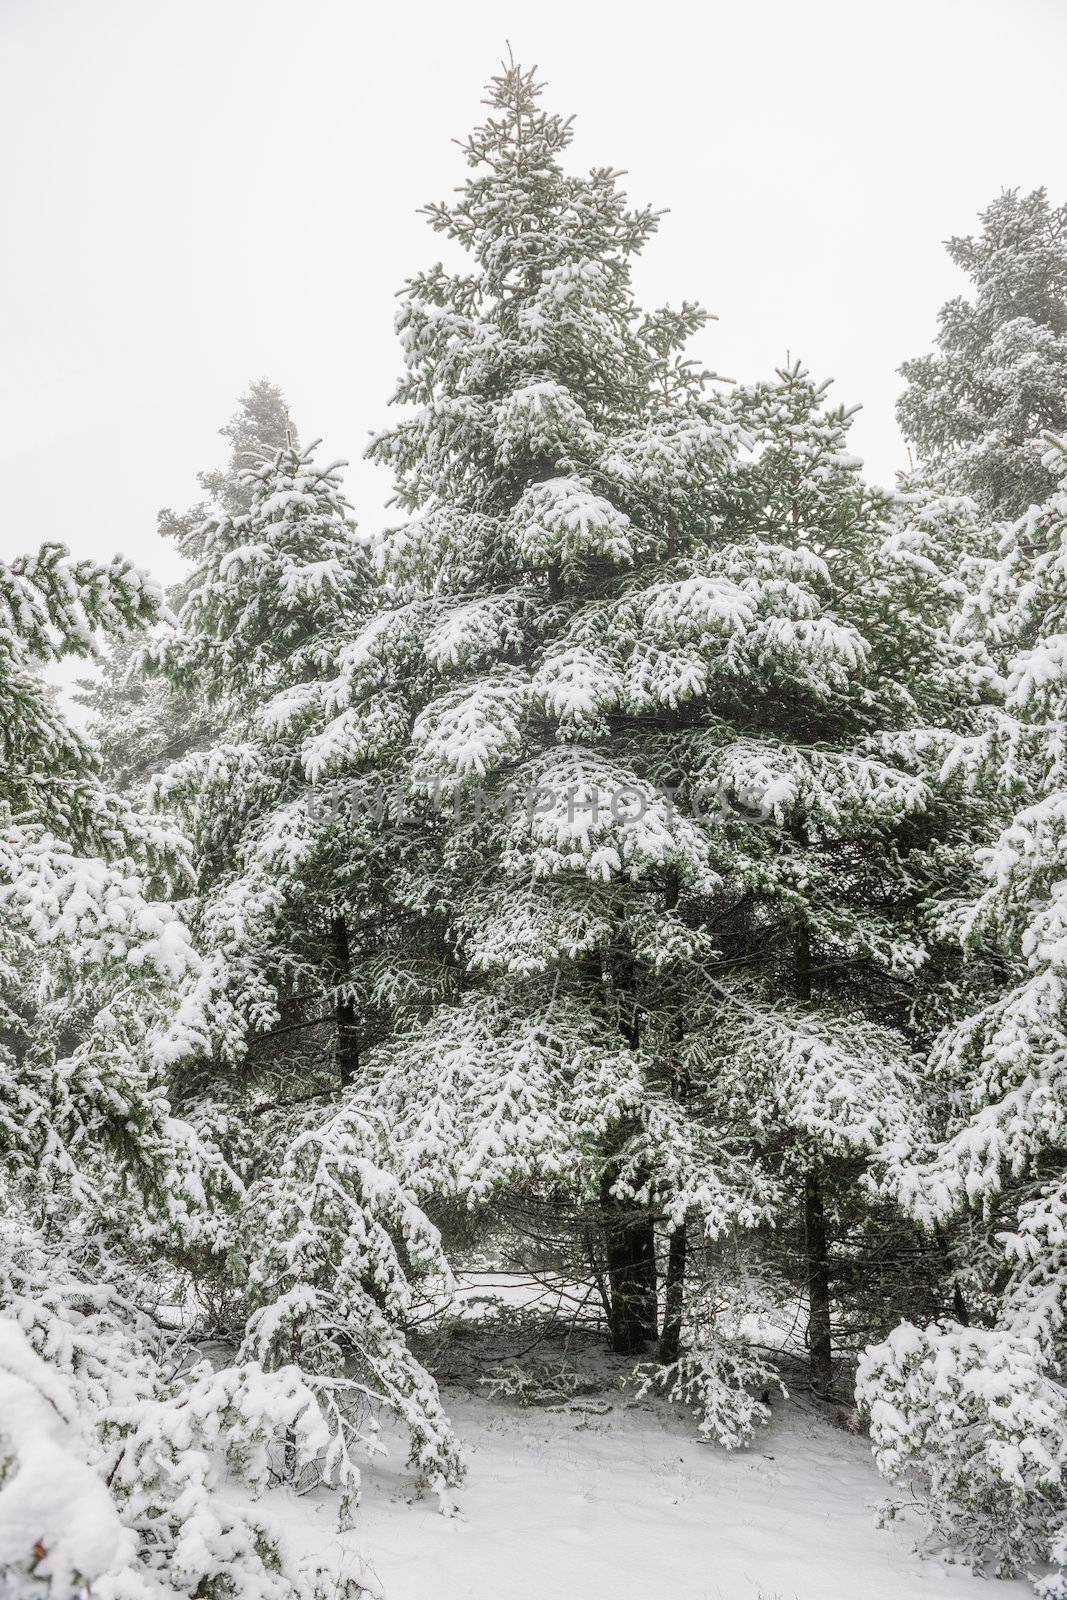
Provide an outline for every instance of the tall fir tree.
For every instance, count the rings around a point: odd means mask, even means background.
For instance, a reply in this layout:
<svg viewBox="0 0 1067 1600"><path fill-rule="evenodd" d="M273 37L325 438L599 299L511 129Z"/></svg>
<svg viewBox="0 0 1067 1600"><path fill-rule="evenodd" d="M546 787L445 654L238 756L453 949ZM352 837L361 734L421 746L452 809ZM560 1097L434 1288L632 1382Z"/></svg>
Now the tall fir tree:
<svg viewBox="0 0 1067 1600"><path fill-rule="evenodd" d="M533 76L509 65L490 87L490 117L465 145L473 174L454 202L429 208L430 223L472 257L467 273L436 266L409 281L397 322L408 371L395 396L409 414L371 443L370 455L392 467L409 521L380 540L375 555L394 597L343 649L321 704L335 714L304 738L308 771L364 775L381 764L402 788L409 826L440 839L419 896L445 909L455 991L368 1060L359 1091L387 1112L404 1177L422 1198L479 1206L509 1187L565 1196L594 1220L614 1348L677 1355L686 1221L711 1234L780 1217L816 1150L877 1159L900 1141L909 1121L910 1065L891 1002L856 1023L847 1017L848 981L861 962L903 982L922 957L877 877L889 871L901 902L915 897L890 838L930 803L922 781L863 741L916 719L924 702L958 689L948 645L917 667L934 623L896 640L896 608L930 603L943 614L955 596L930 527L894 530L844 450L844 424L801 371L730 404L684 351L706 320L697 306L642 315L632 298L631 262L657 226L654 212L629 210L610 169L574 179L560 166L571 123L541 110ZM797 1004L773 1006L786 961ZM816 1325L825 1334L827 1286L818 1277ZM759 962L763 988L742 976ZM670 1309L658 1328L659 1288Z"/></svg>
<svg viewBox="0 0 1067 1600"><path fill-rule="evenodd" d="M904 1327L868 1357L861 1377L880 1463L891 1478L912 1471L928 1478L939 1520L980 1559L996 1558L1006 1572L1051 1559L1058 1571L1039 1589L1050 1597L1067 1593L1067 1249L1067 1097L1063 914L1067 795L1064 639L1067 629L1067 441L1048 436L1042 469L1060 482L1054 493L1004 530L999 554L961 618L961 630L982 638L1000 671L992 686L998 691L983 731L954 739L946 764L1002 806L1017 808L993 844L980 853L985 890L954 918L965 945L1000 957L1006 970L978 1010L944 1030L931 1063L946 1092L951 1121L939 1150L904 1171L912 1212L929 1227L943 1226L970 1209L987 1217L1000 1261L983 1329Z"/></svg>
<svg viewBox="0 0 1067 1600"><path fill-rule="evenodd" d="M187 752L209 745L218 734L217 717L208 710L203 694L179 690L170 682L135 669L132 643L115 640L96 677L81 684L78 698L89 713L89 729L99 748L109 781L122 790L136 791L155 774ZM226 466L197 474L206 498L182 513L165 507L157 517L158 531L193 565L201 553L204 528L213 515L237 515L249 510L249 492L244 473L274 456L287 445L298 446L299 438L281 390L267 379L253 381L230 420L219 431L230 447ZM178 579L167 596L171 609L180 609L186 597L187 579Z"/></svg>
<svg viewBox="0 0 1067 1600"><path fill-rule="evenodd" d="M383 756L400 763L401 782L417 827L435 827L442 799L455 817L443 830L430 897L446 909L456 995L370 1061L365 1091L393 1109L394 1132L416 1192L475 1205L516 1182L566 1187L597 1214L613 1343L620 1352L646 1348L657 1336L655 1220L666 1204L679 1224L692 1200L717 1228L762 1204L727 1134L718 1141L676 1103L654 996L661 970L700 941L675 908L680 892L714 880L707 842L634 763L640 729L680 695L699 658L699 643L729 637L745 604L737 587L681 566L662 585L664 558L681 560L716 522L715 501L732 469L735 429L681 348L706 319L695 306L643 318L633 300L629 263L657 226L651 210L630 211L610 169L573 179L558 164L571 136L569 122L541 111L533 76L510 66L490 86L490 118L466 145L473 175L455 204L430 207L431 224L471 254L470 274L435 267L408 283L398 325L409 369L396 398L416 411L373 442L371 455L395 469L401 505L422 515L381 542L377 556L398 600L343 651L328 697L339 715L306 745L306 761L356 769ZM686 607L681 653L669 648Z"/></svg>
<svg viewBox="0 0 1067 1600"><path fill-rule="evenodd" d="M921 472L937 489L974 498L985 518L1009 520L1046 499L1056 483L1044 461L1043 434L1067 429L1067 206L1052 207L1043 188L1026 194L1007 189L980 216L980 234L949 239L947 252L972 282L972 294L950 299L941 309L935 352L907 361L900 370L908 383L898 403L898 418L906 439L915 448Z"/></svg>
<svg viewBox="0 0 1067 1600"><path fill-rule="evenodd" d="M327 782L313 789L303 769L298 725L317 700L318 674L338 651L342 629L370 608L372 573L342 495L338 464L318 465L311 450L286 445L270 460L239 474L232 500L248 509L211 518L198 531L199 561L187 580L177 626L162 628L143 656L178 692L199 695L216 707L228 738L171 764L153 780L155 804L175 813L190 832L197 890L185 909L204 961L185 1003L201 1029L199 1053L176 1083L180 1103L194 1121L232 1131L230 1155L248 1189L235 1244L248 1286L243 1358L302 1369L312 1389L328 1394L336 1457L352 1494L359 1483L354 1449L369 1440L360 1417L370 1401L390 1406L408 1425L418 1472L444 1496L459 1474L458 1455L432 1381L412 1355L401 1331L412 1297L407 1274L447 1273L435 1231L390 1175L382 1125L341 1098L356 1076L366 1026L382 1011L382 996L419 980L390 955L390 907L382 900L381 842L350 830L346 808ZM353 957L354 927L364 938Z"/></svg>
<svg viewBox="0 0 1067 1600"><path fill-rule="evenodd" d="M971 697L964 651L948 638L948 623L961 592L940 521L867 486L847 440L851 413L827 404L827 390L797 365L733 397L734 409L752 444L739 463L724 524L732 542L715 553L728 570L758 573L767 590L750 660L740 674L729 660L685 745L685 770L727 804L732 821L719 847L722 884L707 911L726 970L706 1003L689 1011L696 1049L712 1061L721 1092L750 1115L750 1139L785 1192L775 1221L785 1249L785 1276L807 1295L811 1382L817 1393L829 1394L833 1370L832 1308L851 1298L868 1330L901 1293L880 1259L893 1239L913 1250L918 1236L895 1207L894 1168L924 1128L914 1056L922 1031L918 1021L931 949L923 912L936 847L949 830L946 809L900 735ZM938 1263L918 1264L905 1292L938 1297Z"/></svg>
<svg viewBox="0 0 1067 1600"><path fill-rule="evenodd" d="M317 1397L291 1374L264 1373L255 1360L220 1371L186 1359L179 1340L154 1317L151 1267L177 1251L218 1245L241 1185L214 1147L174 1114L167 1092L171 1063L192 1041L176 1015L182 988L199 973L199 959L169 897L187 869L186 843L174 830L106 790L93 748L65 722L40 675L43 662L93 654L100 629L120 640L152 620L159 608L160 592L122 559L102 568L48 545L37 555L0 566L0 1151L5 1225L0 1236L0 1587L5 1593L70 1600L89 1592L149 1600L168 1595L237 1592L256 1600L322 1600L327 1592L353 1600L363 1589L358 1572L297 1567L265 1517L231 1502L223 1481L228 1470L256 1488L266 1483L272 1452L286 1440L302 1470L312 1471L330 1438Z"/></svg>

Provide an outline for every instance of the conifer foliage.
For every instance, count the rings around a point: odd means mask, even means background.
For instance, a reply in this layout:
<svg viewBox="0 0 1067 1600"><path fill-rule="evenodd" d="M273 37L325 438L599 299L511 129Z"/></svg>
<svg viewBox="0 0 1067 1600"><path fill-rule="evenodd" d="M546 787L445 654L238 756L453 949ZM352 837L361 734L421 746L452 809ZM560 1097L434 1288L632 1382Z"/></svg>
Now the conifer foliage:
<svg viewBox="0 0 1067 1600"><path fill-rule="evenodd" d="M135 793L157 772L184 754L210 743L215 733L212 709L201 693L176 687L171 681L135 669L136 641L111 639L107 658L96 677L80 686L78 698L90 713L90 728L114 787ZM195 562L200 555L203 531L213 516L233 516L248 510L249 489L246 473L287 446L299 444L297 431L280 388L263 379L252 382L232 417L218 432L229 443L229 458L223 468L200 472L196 479L207 497L182 513L166 507L158 513L157 529L188 561ZM179 612L186 598L187 576L173 585L167 597L169 608Z"/></svg>
<svg viewBox="0 0 1067 1600"><path fill-rule="evenodd" d="M1056 482L1045 460L1044 434L1067 430L1067 205L1051 206L1045 189L1023 195L1017 190L1004 190L980 216L980 234L949 239L947 253L973 284L971 296L957 296L941 307L935 352L907 361L900 371L908 383L897 407L902 430L917 452L922 469L943 490L973 497L987 516L1009 519L1044 501Z"/></svg>
<svg viewBox="0 0 1067 1600"><path fill-rule="evenodd" d="M684 352L707 319L695 305L644 315L633 300L630 264L657 226L654 212L630 209L611 170L575 179L562 166L571 124L542 110L534 77L510 66L490 86L490 117L465 146L473 174L454 202L429 208L430 223L469 254L468 272L437 266L409 281L397 321L407 369L396 396L408 414L372 441L370 455L392 467L408 520L374 547L392 601L344 644L320 701L336 714L305 736L304 764L311 775L389 771L413 820L438 840L427 858L434 902L446 908L452 990L368 1060L359 1092L389 1117L404 1179L424 1200L481 1206L515 1186L585 1209L616 1351L678 1353L688 1225L709 1236L773 1221L807 1199L810 1226L824 1208L813 1174L822 1159L884 1162L910 1137L911 1068L899 994L852 1015L865 965L900 986L923 962L904 909L916 896L891 842L931 800L925 784L881 754L875 739L960 687L948 643L914 668L916 639L899 638L898 608L929 602L924 644L957 595L930 531L891 526L889 501L868 491L845 445L847 419L799 367L729 400ZM818 1387L830 1386L826 1245L813 1243L812 1311Z"/></svg>
<svg viewBox="0 0 1067 1600"><path fill-rule="evenodd" d="M179 1089L194 1121L214 1122L220 1109L236 1140L230 1153L248 1189L235 1243L247 1274L249 1318L241 1353L269 1367L297 1366L322 1399L333 1437L326 1468L338 1474L350 1503L358 1492L357 1445L373 1443L377 1423L363 1415L382 1403L400 1414L411 1433L413 1462L443 1498L460 1473L458 1455L433 1382L411 1354L400 1330L412 1297L406 1273L448 1275L436 1232L391 1176L380 1120L349 1105L322 1105L350 1086L357 1069L358 1006L367 1000L350 960L349 925L373 923L380 901L362 845L328 783L311 790L291 724L317 703L316 672L338 647L338 630L368 608L368 566L340 490L337 464L318 465L312 451L289 445L239 477L249 510L209 521L199 533L200 555L176 627L162 629L144 655L179 690L198 692L217 704L227 741L186 756L156 777L151 790L158 805L173 809L189 830L199 868L196 896L187 911L204 963L185 994L180 1020L195 1019L201 1051ZM272 1039L295 1034L310 1042L312 1054L292 1074L293 1053L271 1053ZM325 1022L333 1024L335 1077L313 1055Z"/></svg>
<svg viewBox="0 0 1067 1600"><path fill-rule="evenodd" d="M453 1248L505 1249L523 1222L564 1279L598 1303L619 1376L698 1412L701 1434L735 1449L768 1419L790 1357L821 1401L856 1391L881 1471L919 1491L937 1528L986 1571L1045 1566L1044 1600L1067 1598L1067 583L1067 212L1008 190L950 250L975 288L943 309L936 353L908 363L899 417L922 459L893 495L871 486L850 447L851 414L798 362L743 386L715 379L690 352L710 321L697 303L643 310L632 273L660 218L628 200L615 169L570 170L571 121L544 109L536 76L509 61L492 81L461 189L425 214L448 254L400 292L398 416L367 449L394 478L398 525L363 535L343 494L342 467L300 444L278 389L255 383L227 428L229 465L200 477L204 504L160 519L190 565L168 598L126 562L80 563L55 546L0 567L0 1588L60 1600L353 1600L374 1588L358 1564L296 1563L247 1492L332 1488L342 1524L355 1518L364 1462L399 1425L417 1484L450 1511L464 1465L418 1324L448 1338ZM109 675L89 692L99 747L67 724L43 674L61 656L92 656L107 636ZM737 1334L748 1308L802 1330L783 1356ZM495 1392L533 1393L531 1374L497 1366Z"/></svg>
<svg viewBox="0 0 1067 1600"><path fill-rule="evenodd" d="M1050 498L1003 531L1000 553L961 619L961 628L983 635L1000 666L998 699L982 732L955 741L946 765L1017 810L981 855L985 890L957 913L958 932L967 945L1001 951L1009 973L978 1010L947 1028L935 1044L930 1067L945 1088L951 1112L943 1143L926 1160L907 1167L903 1180L914 1215L932 1228L971 1208L995 1220L1002 1261L991 1331L901 1329L869 1355L860 1376L881 1464L893 1477L911 1469L928 1479L939 1519L978 1555L1016 1571L1024 1563L1053 1559L1061 1570L1041 1590L1050 1596L1067 1593L1065 1498L1067 1418L1065 1311L1067 1304L1067 1171L1063 1157L1067 1111L1063 944L1065 774L1062 747L1067 718L1062 665L1067 596L1063 581L1067 533L1067 444L1048 436L1042 465L1061 482Z"/></svg>
<svg viewBox="0 0 1067 1600"><path fill-rule="evenodd" d="M215 1150L172 1113L167 1093L167 1064L190 1043L172 1026L178 995L200 966L186 928L164 894L187 867L187 846L171 827L138 814L103 788L95 754L61 717L40 675L40 662L94 651L98 630L141 628L158 613L159 591L121 559L101 568L50 547L0 569L0 694L4 747L0 860L2 1019L0 1118L5 1223L0 1243L0 1584L17 1595L156 1597L170 1593L232 1593L264 1600L309 1600L324 1592L316 1572L295 1567L268 1526L229 1503L220 1482L224 1462L254 1486L266 1482L271 1447L285 1435L305 1467L315 1462L328 1432L316 1399L292 1371L267 1376L253 1361L223 1372L184 1364L180 1347L137 1303L142 1289L129 1252L212 1246L240 1183ZM352 1573L331 1575L331 1591L355 1595L363 1587Z"/></svg>
<svg viewBox="0 0 1067 1600"><path fill-rule="evenodd" d="M677 908L680 896L709 893L718 879L701 827L675 813L640 731L680 706L707 677L710 659L743 628L753 609L740 584L702 560L736 448L737 427L681 351L705 317L695 306L643 317L632 298L630 263L657 226L652 211L630 209L610 169L574 179L560 165L571 136L569 121L542 111L533 76L511 66L490 86L490 117L465 146L473 174L455 202L429 208L431 225L469 253L468 273L437 266L409 281L397 323L408 369L396 396L412 413L373 441L370 454L395 470L400 503L416 516L377 544L377 563L397 600L344 646L324 698L337 715L304 745L312 768L358 772L375 760L396 767L408 806L430 827L448 802L431 888L448 912L454 992L368 1063L363 1092L385 1107L415 1192L477 1204L512 1184L569 1185L573 1197L595 1209L615 1348L636 1351L656 1337L655 1217L666 1206L679 1226L692 1205L715 1229L764 1205L726 1128L712 1132L680 1107L665 1049L678 1003L664 991L672 966L692 960L702 935Z"/></svg>
<svg viewBox="0 0 1067 1600"><path fill-rule="evenodd" d="M130 631L155 618L161 598L158 589L121 559L106 567L72 560L61 547L47 546L39 554L0 567L0 707L3 838L0 844L0 971L3 1029L0 1117L7 1173L28 1183L36 1204L64 1204L51 1190L89 1181L73 1149L84 1142L97 1152L103 1138L122 1150L134 1128L162 1150L171 1145L164 1106L155 1103L139 1059L144 1038L161 1012L153 997L158 988L179 982L195 959L185 929L166 896L186 858L183 839L165 824L138 814L104 788L94 750L63 718L42 676L42 663L95 651L98 630ZM98 1018L99 986L111 974L124 979L102 1019ZM71 1013L90 1025L68 1056ZM55 1068L57 1050L65 1055L63 1071Z"/></svg>

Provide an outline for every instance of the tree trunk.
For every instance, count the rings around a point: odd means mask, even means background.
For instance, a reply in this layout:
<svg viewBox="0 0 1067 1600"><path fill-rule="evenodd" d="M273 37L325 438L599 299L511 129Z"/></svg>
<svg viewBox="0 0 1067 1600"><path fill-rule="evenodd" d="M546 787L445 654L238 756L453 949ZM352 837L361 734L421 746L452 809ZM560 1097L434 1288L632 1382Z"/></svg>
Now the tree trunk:
<svg viewBox="0 0 1067 1600"><path fill-rule="evenodd" d="M968 1306L960 1283L955 1271L952 1253L946 1242L941 1227L934 1225L934 1237L938 1251L951 1277L953 1310L956 1321L963 1327L970 1327L971 1320Z"/></svg>
<svg viewBox="0 0 1067 1600"><path fill-rule="evenodd" d="M341 1090L350 1086L357 1078L359 1063L358 1038L354 1006L350 999L342 999L339 995L335 1002L336 1054ZM345 919L339 915L332 922L332 936L339 984L347 982L349 974L350 950Z"/></svg>
<svg viewBox="0 0 1067 1600"><path fill-rule="evenodd" d="M830 1302L830 1283L826 1221L822 1195L817 1170L811 1166L805 1176L805 1238L809 1308L808 1340L811 1386L814 1393L823 1399L829 1396L832 1380L832 1356Z"/></svg>
<svg viewBox="0 0 1067 1600"><path fill-rule="evenodd" d="M297 1439L295 1426L291 1424L286 1430L283 1455L283 1480L287 1483L294 1484L297 1476ZM293 1366L299 1369L300 1364L302 1340L299 1329L293 1329L290 1340L290 1359Z"/></svg>
<svg viewBox="0 0 1067 1600"><path fill-rule="evenodd" d="M618 1200L610 1191L615 1174L610 1168L605 1171L601 1183L601 1209L609 1290L611 1346L614 1352L623 1355L640 1354L655 1342L657 1333L657 1285L654 1226L651 1215L639 1208Z"/></svg>
<svg viewBox="0 0 1067 1600"><path fill-rule="evenodd" d="M954 1315L961 1326L969 1328L971 1320L967 1303L958 1279L953 1278L953 1301Z"/></svg>
<svg viewBox="0 0 1067 1600"><path fill-rule="evenodd" d="M686 1225L684 1221L669 1236L668 1257L665 1282L664 1314L657 1355L660 1365L671 1365L679 1358L684 1302L684 1290L687 1250Z"/></svg>
<svg viewBox="0 0 1067 1600"><path fill-rule="evenodd" d="M805 1174L804 1225L809 1311L808 1333L810 1381L813 1392L824 1399L829 1396L832 1379L832 1344L828 1231L819 1176L814 1159ZM810 936L806 921L797 924L795 939L795 977L797 998L805 1004L810 1002L812 993Z"/></svg>
<svg viewBox="0 0 1067 1600"><path fill-rule="evenodd" d="M657 1276L654 1221L652 1212L616 1198L611 1191L618 1174L617 1164L608 1157L601 1179L601 1206L610 1301L610 1332L613 1352L624 1355L642 1354L657 1338ZM633 962L627 959L619 964L612 977L619 993L634 995ZM640 1037L636 1006L630 1014L620 1017L620 1030L629 1048L639 1049ZM625 1129L620 1129L620 1143L625 1143Z"/></svg>

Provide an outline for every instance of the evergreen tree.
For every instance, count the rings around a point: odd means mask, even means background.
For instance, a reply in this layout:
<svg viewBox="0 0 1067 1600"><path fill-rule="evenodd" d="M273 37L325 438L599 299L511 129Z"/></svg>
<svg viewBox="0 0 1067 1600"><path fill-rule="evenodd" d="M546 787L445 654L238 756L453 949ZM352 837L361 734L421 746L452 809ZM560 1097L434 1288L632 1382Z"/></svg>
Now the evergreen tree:
<svg viewBox="0 0 1067 1600"><path fill-rule="evenodd" d="M73 1600L88 1591L148 1600L164 1595L239 1591L251 1600L315 1600L326 1592L324 1575L296 1569L266 1522L229 1503L220 1486L222 1460L256 1487L266 1479L271 1448L286 1437L303 1469L311 1469L329 1436L317 1398L291 1374L264 1374L254 1361L215 1374L205 1362L193 1367L138 1302L147 1298L142 1256L217 1244L240 1185L217 1151L174 1115L166 1093L169 1064L190 1043L174 1014L179 991L200 969L186 930L167 898L187 861L182 837L104 790L94 751L61 717L39 674L42 661L92 653L100 628L123 634L153 619L160 594L123 560L102 568L49 545L36 556L0 566L0 814L0 1126L5 1224L0 1240L0 1584L6 1592ZM363 1587L353 1572L329 1574L329 1592L353 1598Z"/></svg>
<svg viewBox="0 0 1067 1600"><path fill-rule="evenodd" d="M397 600L346 647L326 697L339 714L305 745L305 761L324 770L361 770L378 759L398 768L414 827L433 831L449 808L427 900L444 908L457 993L370 1061L363 1091L389 1110L405 1173L419 1194L476 1205L516 1181L565 1186L596 1210L616 1349L642 1349L656 1337L655 1218L668 1203L677 1222L697 1202L717 1226L758 1204L739 1152L684 1114L672 1095L663 1020L654 1013L662 969L701 941L675 908L680 893L714 879L706 841L634 763L639 729L682 694L705 649L734 632L746 602L736 586L669 561L693 550L715 522L714 503L731 468L735 430L680 349L705 318L694 306L642 318L632 298L630 262L657 225L650 210L630 211L610 169L571 179L559 165L571 126L540 109L533 77L509 66L490 88L491 117L466 146L474 174L455 204L431 207L431 223L471 253L469 275L434 268L409 282L398 324L409 368L396 397L417 409L370 448L396 471L400 504L423 514L381 542L377 555ZM643 628L646 648L625 659ZM681 616L681 649L670 649Z"/></svg>
<svg viewBox="0 0 1067 1600"><path fill-rule="evenodd" d="M470 253L468 273L437 266L409 281L397 322L408 368L396 397L411 413L372 442L370 455L395 469L400 505L416 515L378 542L377 560L396 597L344 647L322 700L336 715L304 740L308 771L365 773L379 763L401 778L409 825L440 837L417 902L446 908L455 991L368 1059L360 1092L389 1118L402 1175L421 1198L479 1206L513 1186L587 1207L616 1350L677 1354L687 1219L711 1234L777 1217L819 1151L861 1161L900 1145L911 1119L909 1050L898 1030L900 991L922 959L901 910L916 894L891 840L930 802L925 784L872 746L879 729L905 726L959 684L948 646L920 665L936 628L915 613L927 604L943 618L955 595L929 527L889 528L888 506L866 490L843 446L844 424L800 370L729 405L684 351L705 318L696 306L642 316L631 295L630 262L656 227L654 212L629 210L610 169L573 179L560 167L571 124L541 110L533 77L510 65L490 86L490 117L465 146L474 173L453 203L429 208L432 225ZM863 963L898 990L859 1021L847 1014ZM657 1330L657 1226L669 1234L664 1328ZM824 1339L828 1292L821 1278L812 1290ZM773 1004L787 967L796 1004ZM917 616L907 638L896 637L901 605Z"/></svg>
<svg viewBox="0 0 1067 1600"><path fill-rule="evenodd" d="M861 1327L880 1314L885 1247L913 1249L917 1234L893 1209L892 1169L924 1128L914 1058L930 942L923 916L934 847L949 829L945 810L927 776L908 754L907 731L969 695L965 653L948 639L947 625L959 596L939 522L868 487L848 446L849 412L827 406L827 390L797 365L734 397L735 410L754 446L740 461L725 522L733 542L717 551L718 561L759 575L767 590L743 673L724 674L686 748L686 768L727 803L732 818L721 887L707 913L728 969L715 986L715 1002L693 1015L698 1050L708 1055L731 1102L748 1110L752 1142L787 1193L799 1197L800 1228L792 1224L788 1199L778 1214L786 1279L798 1282L791 1257L805 1261L812 1387L826 1395L832 1380L831 1304L857 1294ZM918 1263L907 1293L935 1294L936 1264Z"/></svg>
<svg viewBox="0 0 1067 1600"><path fill-rule="evenodd" d="M133 644L115 640L98 676L80 685L79 700L90 711L90 731L99 748L109 782L123 790L138 790L155 774L187 752L215 743L218 717L209 711L202 693L179 689L171 682L136 669ZM289 445L298 446L298 437L280 388L266 380L253 381L233 416L219 432L229 442L230 452L226 467L198 473L198 481L207 498L181 514L167 507L158 513L158 530L193 564L201 554L205 526L213 514L234 516L248 511L250 491L243 475ZM187 595L187 577L173 585L167 598L172 609L180 609Z"/></svg>
<svg viewBox="0 0 1067 1600"><path fill-rule="evenodd" d="M197 479L208 496L209 506L232 517L249 511L252 491L246 475L287 447L299 448L299 436L281 389L267 379L253 380L230 419L218 432L231 446L226 468L203 471ZM163 531L174 530L171 536L182 541L183 547L192 558L195 552L186 548L191 531L191 512L178 519L169 511L160 512L160 526ZM178 522L185 525L179 535Z"/></svg>
<svg viewBox="0 0 1067 1600"><path fill-rule="evenodd" d="M900 370L908 383L898 405L898 417L906 439L915 447L923 472L937 488L973 497L986 517L1013 518L1047 498L1055 483L1044 461L1043 434L1067 429L1067 206L1051 207L1044 188L1026 195L1006 190L981 214L979 235L948 240L947 252L973 283L973 297L956 296L941 308L936 352L906 362Z"/></svg>
<svg viewBox="0 0 1067 1600"><path fill-rule="evenodd" d="M122 1145L125 1119L135 1120L128 1098L141 1076L135 1055L145 1027L139 1009L138 969L182 973L191 955L185 930L169 906L147 900L150 879L167 888L183 865L183 841L166 825L143 818L103 787L94 750L64 719L42 676L42 665L67 656L92 656L100 629L128 632L155 617L160 591L120 558L105 567L72 560L60 546L45 546L38 555L0 566L0 816L0 891L6 911L0 929L3 1028L0 1126L5 1144L5 1165L46 1196L51 1182L60 1194L79 1171L71 1150L85 1138L87 1122ZM108 1029L91 1034L60 1075L49 1047L71 1042L70 1016L93 1014L94 984L80 969L129 961L131 988L111 1010ZM161 1136L161 1123L149 1096L135 1092L145 1139Z"/></svg>
<svg viewBox="0 0 1067 1600"><path fill-rule="evenodd" d="M1004 531L999 556L965 613L961 625L983 637L1000 669L998 698L981 733L956 739L947 764L999 801L1019 807L992 846L981 852L985 890L955 919L965 944L979 952L988 947L1007 959L1007 973L978 1010L942 1033L931 1060L953 1113L946 1139L932 1157L904 1173L912 1210L929 1227L942 1226L970 1207L988 1217L1002 1259L988 1332L904 1328L868 1358L863 1381L883 1467L891 1476L916 1466L932 1480L941 1516L981 1554L993 1553L1011 1571L1039 1558L1067 1565L1064 1476L1067 1470L1065 1360L1067 1177L1067 1096L1062 914L1067 776L1064 763L1063 641L1067 626L1064 556L1067 551L1067 442L1048 437L1042 467L1060 480L1056 492ZM953 1437L936 1408L946 1378L981 1403L961 1438ZM975 1374L990 1368L997 1377L978 1394ZM1067 1593L1063 1574L1042 1592Z"/></svg>
<svg viewBox="0 0 1067 1600"><path fill-rule="evenodd" d="M400 1331L410 1300L407 1272L447 1274L436 1232L389 1175L387 1146L380 1125L350 1105L323 1109L354 1081L365 1029L379 1024L383 994L419 980L390 957L387 937L363 964L351 958L350 931L357 924L365 936L388 922L380 847L350 830L346 809L327 783L313 791L303 769L298 724L318 702L318 673L337 651L341 627L368 610L371 573L342 495L337 465L318 466L312 451L286 445L271 460L241 474L236 495L249 509L209 520L198 534L200 553L176 627L163 629L144 656L180 692L200 695L216 707L230 739L179 760L156 777L151 790L158 805L174 810L189 830L196 869L196 896L186 909L205 961L185 1003L201 1027L200 1054L177 1080L181 1103L195 1122L230 1130L231 1156L249 1191L235 1249L244 1260L251 1301L243 1355L273 1367L298 1365L316 1392L328 1393L335 1456L349 1490L359 1483L351 1448L366 1435L359 1416L370 1399L399 1412L411 1431L413 1460L442 1495L459 1473L457 1454L432 1381L414 1359Z"/></svg>

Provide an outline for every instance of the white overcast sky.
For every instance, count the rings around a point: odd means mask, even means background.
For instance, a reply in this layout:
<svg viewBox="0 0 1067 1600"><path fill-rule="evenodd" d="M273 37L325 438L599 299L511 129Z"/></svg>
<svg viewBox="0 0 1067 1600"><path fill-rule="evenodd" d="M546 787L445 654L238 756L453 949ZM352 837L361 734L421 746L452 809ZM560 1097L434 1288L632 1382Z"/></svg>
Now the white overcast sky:
<svg viewBox="0 0 1067 1600"><path fill-rule="evenodd" d="M573 161L626 168L632 199L670 208L638 274L645 302L698 298L719 316L699 352L719 372L751 381L793 353L862 410L853 437L875 480L888 484L904 455L892 415L900 361L929 345L938 305L959 286L940 240L971 229L975 213L1004 186L1046 184L1055 200L1067 199L1066 0L622 0L544 0L520 6L471 0L165 0L0 0L0 456L4 478L0 554L58 538L79 554L127 553L167 580L178 566L155 532L156 509L196 498L195 472L225 454L216 433L250 378L267 375L283 386L304 439L322 434L328 453L352 459L348 490L365 528L386 518L387 474L359 461L368 431L382 425L400 362L392 331L395 289L441 247L415 209L461 182L466 168L451 141L477 122L482 87L510 41L518 59L540 66L549 106L578 114Z"/></svg>

